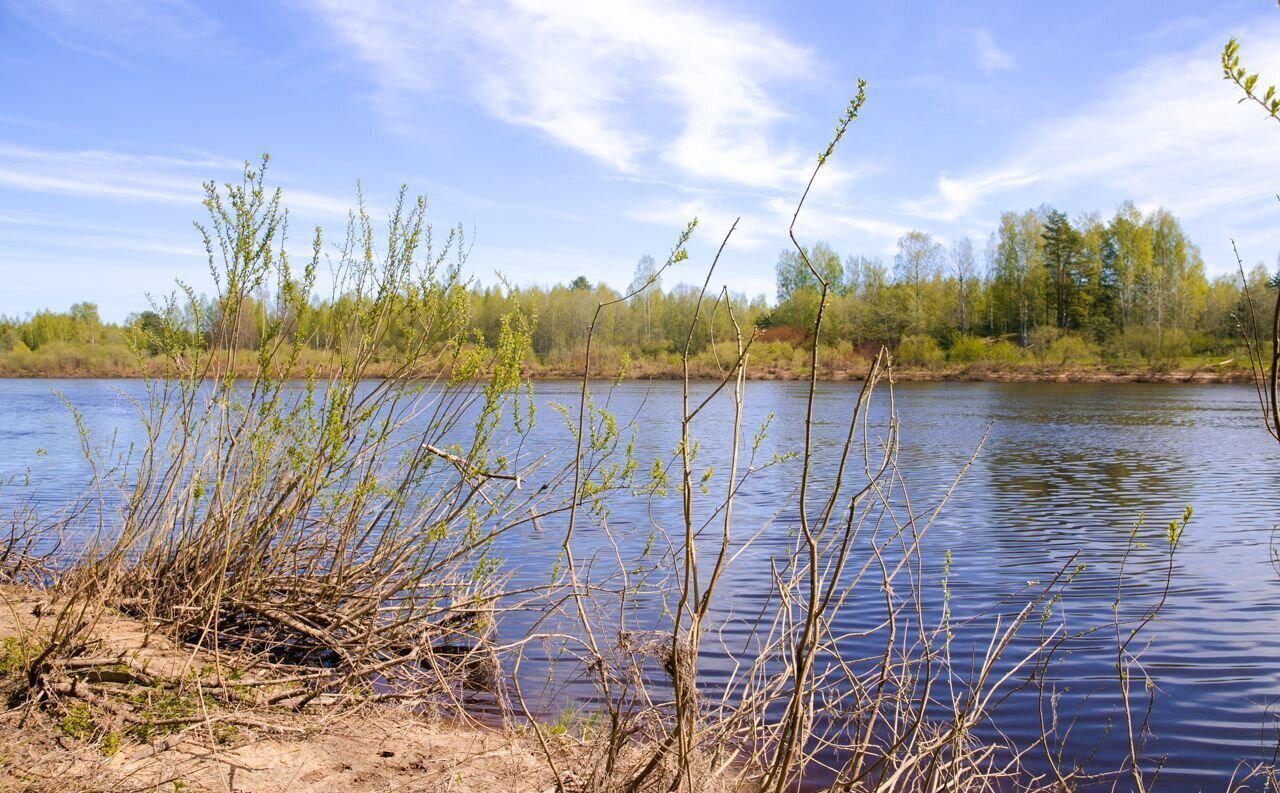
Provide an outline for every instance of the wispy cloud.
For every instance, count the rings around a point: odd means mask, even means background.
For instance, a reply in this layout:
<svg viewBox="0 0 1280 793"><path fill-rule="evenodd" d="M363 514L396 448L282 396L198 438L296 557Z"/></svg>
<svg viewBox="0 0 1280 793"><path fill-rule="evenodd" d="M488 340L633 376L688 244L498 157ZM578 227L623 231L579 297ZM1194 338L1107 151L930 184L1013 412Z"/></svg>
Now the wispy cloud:
<svg viewBox="0 0 1280 793"><path fill-rule="evenodd" d="M947 222L955 222L969 215L990 197L1033 184L1042 178L1041 172L1029 165L1016 165L974 174L956 179L944 172L938 176L936 194L920 198L903 200L901 207L906 214Z"/></svg>
<svg viewBox="0 0 1280 793"><path fill-rule="evenodd" d="M674 240L676 232L684 227L691 219L698 218L698 240L705 247L719 243L734 225L735 220L739 221L737 227L729 241L729 247L737 249L752 249L760 247L771 239L762 231L773 229L773 221L758 212L736 215L724 209L711 199L700 198L676 203L662 202L632 209L626 214L630 219L670 229Z"/></svg>
<svg viewBox="0 0 1280 793"><path fill-rule="evenodd" d="M895 249L897 240L913 228L901 220L882 216L866 210L859 210L819 204L806 209L797 226L797 231L805 238L814 240L835 237L846 237L852 233L867 242L866 254L886 253ZM785 202L773 202L777 213L777 223L789 220L794 207Z"/></svg>
<svg viewBox="0 0 1280 793"><path fill-rule="evenodd" d="M228 172L235 167L234 162L209 158L180 159L169 157L156 157L98 150L45 150L0 143L0 185L33 192L103 198L143 200L170 203L194 203L199 201L201 180L214 173Z"/></svg>
<svg viewBox="0 0 1280 793"><path fill-rule="evenodd" d="M990 74L998 71L1010 69L1014 66L1014 61L1011 55L998 46L992 33L985 29L980 29L974 32L973 41L977 56L979 68L985 73Z"/></svg>
<svg viewBox="0 0 1280 793"><path fill-rule="evenodd" d="M200 290L212 288L204 263L206 251L189 221L204 217L202 183L210 180L236 182L241 178L243 162L207 155L176 156L152 155L105 150L57 150L0 143L0 270L7 277L0 289L0 313L29 310L87 297L100 304L106 317L122 318L137 307L144 290L165 289L175 275ZM311 257L307 227L315 222L339 234L351 203L313 190L298 189L285 179L282 204L302 218L286 243L289 254L300 261ZM4 264L21 261L24 265L11 275Z"/></svg>
<svg viewBox="0 0 1280 793"><path fill-rule="evenodd" d="M1096 100L1062 116L1041 122L1005 157L985 168L962 175L941 174L933 194L900 203L904 212L945 222L972 221L978 214L989 219L998 211L1031 194L1026 188L1034 185L1035 202L1070 200L1074 195L1128 197L1146 206L1164 205L1184 218L1210 220L1219 232L1232 227L1232 218L1249 207L1273 197L1280 184L1280 129L1254 108L1237 106L1237 89L1221 79L1218 55L1225 33L1190 51L1171 52L1156 56L1127 73L1118 74ZM1251 67L1280 80L1280 25L1257 25L1245 42L1245 55Z"/></svg>
<svg viewBox="0 0 1280 793"><path fill-rule="evenodd" d="M104 150L48 150L0 143L0 186L38 193L102 199L197 205L202 197L202 184L211 179L218 181L238 178L244 163L230 159L210 156L180 157L136 154ZM333 217L345 216L353 202L302 189L285 187L284 206L304 213Z"/></svg>
<svg viewBox="0 0 1280 793"><path fill-rule="evenodd" d="M0 0L0 4L13 15L65 46L117 62L127 61L130 54L120 46L126 44L129 50L143 49L164 52L187 53L191 44L217 31L219 27L214 19L194 4L183 0Z"/></svg>
<svg viewBox="0 0 1280 793"><path fill-rule="evenodd" d="M496 119L532 128L625 174L670 167L684 177L760 187L776 187L798 181L811 155L780 142L776 127L788 116L777 89L809 79L815 65L809 50L750 20L662 0L622 4L512 0L499 3L434 6L428 14L416 3L376 0L358 4L321 0L318 12L343 46L350 47L370 68L379 90L381 107L389 112L430 95L451 97L478 105Z"/></svg>

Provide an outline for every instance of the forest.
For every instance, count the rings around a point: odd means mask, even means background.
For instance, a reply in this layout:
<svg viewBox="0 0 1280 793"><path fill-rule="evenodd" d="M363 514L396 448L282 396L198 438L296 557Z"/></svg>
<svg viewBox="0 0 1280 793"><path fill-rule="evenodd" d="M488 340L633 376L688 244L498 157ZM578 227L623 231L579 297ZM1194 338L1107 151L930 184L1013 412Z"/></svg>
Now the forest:
<svg viewBox="0 0 1280 793"><path fill-rule="evenodd" d="M840 253L821 241L803 251L829 286L818 360L822 376L858 376L881 346L889 348L906 376L1082 375L1111 371L1149 373L1201 372L1217 379L1244 379L1249 364L1241 340L1250 298L1261 299L1277 288L1277 278L1261 263L1209 278L1198 247L1165 208L1144 213L1127 201L1109 218L1094 210L1072 218L1050 206L1003 214L981 250L967 237L948 243L920 230L902 235L892 258ZM450 266L448 299L464 305L472 336L479 346L498 337L502 318L516 311L530 323L533 347L525 367L536 376L572 375L580 370L586 330L599 304L616 302L597 324L592 365L601 376L659 377L677 375L684 345L689 342L694 374L709 375L722 368L737 331L756 335L750 350L751 376L800 377L810 364L806 351L821 297L820 284L796 250L786 250L777 258L775 300L724 291L714 310L700 314L693 338L687 335L700 288L686 283L662 284L681 271L661 268L652 256L641 256L626 291L581 277L557 286L482 285L464 276L462 262ZM133 376L167 344L225 347L235 332L239 350L251 350L268 325L280 321L280 299L260 289L234 330L221 325L214 302L205 298L203 312L186 311L177 323L160 321L178 302L155 305L131 315L123 324L104 323L94 303L77 303L65 311L44 310L24 317L0 317L0 374L11 376ZM335 305L365 299L356 293L313 297L297 328L312 349L322 349L333 341ZM389 335L389 345L402 344L414 329L404 327ZM181 338L157 338L158 328L185 327Z"/></svg>

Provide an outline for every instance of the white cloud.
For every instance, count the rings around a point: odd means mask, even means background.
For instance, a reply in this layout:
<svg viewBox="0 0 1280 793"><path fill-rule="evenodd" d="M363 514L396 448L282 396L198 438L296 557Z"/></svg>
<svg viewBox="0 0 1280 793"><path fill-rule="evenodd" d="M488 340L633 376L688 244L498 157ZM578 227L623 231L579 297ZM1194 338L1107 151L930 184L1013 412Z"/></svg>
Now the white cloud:
<svg viewBox="0 0 1280 793"><path fill-rule="evenodd" d="M190 220L207 218L200 204L204 181L239 182L244 163L212 156L159 156L102 150L50 150L0 143L0 270L6 277L0 290L0 313L29 310L86 297L100 303L105 316L119 319L139 306L144 289L166 290L175 276L203 291L212 288L204 262L206 254L198 234L190 228ZM328 229L327 239L342 239L341 228L352 203L308 190L294 189L286 179L281 205L303 217L292 222L286 251L298 261L311 258L309 226L316 222ZM6 263L23 261L27 265L10 275ZM328 288L325 269L321 269L321 291ZM369 211L376 217L385 211L373 205ZM32 196L52 196L52 200L32 200Z"/></svg>
<svg viewBox="0 0 1280 793"><path fill-rule="evenodd" d="M872 246L879 250L889 250L899 237L909 231L910 227L900 222L876 216L878 213L833 202L807 202L796 223L797 236L802 240L830 239L853 233L860 237L870 241ZM777 197L768 200L765 204L771 214L768 223L770 228L781 229L788 248L791 241L784 236L796 208L796 202L794 198Z"/></svg>
<svg viewBox="0 0 1280 793"><path fill-rule="evenodd" d="M187 54L192 43L217 31L218 25L207 13L186 0L0 0L12 14L65 46L117 61L130 50L141 48Z"/></svg>
<svg viewBox="0 0 1280 793"><path fill-rule="evenodd" d="M992 33L985 29L980 29L974 32L974 45L976 49L979 67L985 73L990 74L995 72L1012 68L1015 64L1012 56L998 46Z"/></svg>
<svg viewBox="0 0 1280 793"><path fill-rule="evenodd" d="M912 215L948 222L955 222L967 216L990 196L1033 184L1043 178L1035 172L1020 165L986 172L962 178L953 178L945 172L939 175L936 194L924 198L904 200L901 205L903 211Z"/></svg>
<svg viewBox="0 0 1280 793"><path fill-rule="evenodd" d="M416 130L413 108L421 103L470 105L505 123L534 130L605 165L618 178L653 188L622 214L651 227L658 248L696 215L701 224L690 246L690 271L709 262L736 217L742 217L721 266L736 288L772 294L772 263L777 251L789 245L785 232L795 203L814 166L818 140L797 147L787 136L802 100L791 98L824 79L813 52L767 27L720 8L662 0L609 4L576 1L514 0L423 8L400 0L373 0L360 4L321 0L317 12L340 46L368 67L375 84L374 101L390 122ZM897 238L905 228L835 206L851 183L883 170L881 165L829 163L810 196L806 217L823 217L820 237ZM596 260L597 273L615 283L625 283L635 262L607 256ZM483 245L477 252L481 271L496 263ZM573 277L557 254L556 271ZM530 252L518 257L525 271Z"/></svg>
<svg viewBox="0 0 1280 793"><path fill-rule="evenodd" d="M452 97L475 103L501 121L537 129L549 137L627 174L668 165L687 177L761 187L794 186L811 162L811 153L778 143L775 127L788 115L773 89L808 79L814 67L810 51L751 21L662 0L623 4L514 0L493 4L461 4L424 10L419 4L382 0L353 4L335 0L320 0L319 13L338 38L372 68L382 108L390 113L425 96Z"/></svg>
<svg viewBox="0 0 1280 793"><path fill-rule="evenodd" d="M154 184L122 183L96 179L92 177L84 178L54 176L0 167L0 185L36 192L65 194L85 196L143 199L166 202L191 203L198 195L198 190L183 192L175 185L168 189Z"/></svg>
<svg viewBox="0 0 1280 793"><path fill-rule="evenodd" d="M16 213L0 212L0 241L23 243L29 250L48 247L77 248L89 251L114 250L187 256L203 257L207 254L197 241L181 241L149 235L136 229L76 222L28 213ZM57 233L49 233L48 229L56 229Z"/></svg>
<svg viewBox="0 0 1280 793"><path fill-rule="evenodd" d="M103 150L46 150L0 143L0 185L31 192L104 199L152 202L197 206L203 195L203 183L211 179L219 182L238 179L244 164L232 159L204 156L186 158L135 154ZM310 191L285 187L281 204L291 209L309 214L343 218L353 203Z"/></svg>
<svg viewBox="0 0 1280 793"><path fill-rule="evenodd" d="M169 203L197 203L200 197L201 182L215 172L225 172L234 166L230 161L208 158L184 159L125 154L117 152L93 150L66 151L34 149L0 143L0 185L34 192L106 198L142 200Z"/></svg>
<svg viewBox="0 0 1280 793"><path fill-rule="evenodd" d="M1161 205L1224 240L1229 233L1258 233L1249 211L1260 203L1272 202L1280 183L1280 127L1254 106L1238 105L1239 89L1221 78L1218 52L1228 37L1225 33L1192 50L1155 56L1131 71L1117 75L1095 100L1063 116L1042 122L1004 157L985 169L958 176L941 174L934 194L901 202L901 210L939 221L972 223L980 216L990 221L996 211L1016 206L1018 200L1064 202L1081 195L1096 203L1098 196L1135 200L1141 205ZM1274 82L1280 82L1280 24L1255 25L1242 44L1244 61Z"/></svg>
<svg viewBox="0 0 1280 793"><path fill-rule="evenodd" d="M705 199L695 199L677 203L663 202L629 211L627 218L671 229L673 242L676 235L691 220L698 218L697 239L702 245L709 245L713 240L717 247L734 225L735 220L739 221L729 241L729 248L750 249L758 248L765 244L768 238L762 231L774 229L776 224L755 212L736 215L721 208L716 202Z"/></svg>

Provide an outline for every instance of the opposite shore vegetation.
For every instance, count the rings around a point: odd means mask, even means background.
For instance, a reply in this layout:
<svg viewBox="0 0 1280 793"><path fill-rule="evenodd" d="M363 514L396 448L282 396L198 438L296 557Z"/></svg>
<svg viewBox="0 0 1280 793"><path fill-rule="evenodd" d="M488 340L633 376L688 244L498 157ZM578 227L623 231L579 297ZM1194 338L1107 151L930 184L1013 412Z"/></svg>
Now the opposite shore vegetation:
<svg viewBox="0 0 1280 793"><path fill-rule="evenodd" d="M1275 292L1278 280L1261 264L1208 279L1197 246L1185 236L1177 219L1163 208L1144 214L1127 201L1109 219L1094 211L1071 219L1051 207L1004 213L982 252L966 237L945 245L920 230L904 234L891 261L836 252L823 242L781 253L776 263L776 302L729 293L738 326L760 331L752 346L749 378L803 379L808 377L820 278L828 285L824 324L816 361L821 379L861 377L882 345L893 351L899 379L1084 380L1248 381L1251 366L1241 331L1258 332L1247 305ZM177 314L172 304L138 311L122 325L104 323L91 302L20 317L0 317L0 377L137 377L158 372L174 344L239 349L244 355L233 364L241 376L253 373L255 356L290 306L261 284L248 296L233 329L216 296L190 296ZM495 343L505 317L517 312L529 322L530 345L522 365L528 377L575 377L581 372L587 326L598 304L616 302L625 294L582 277L555 287L476 286L460 277L461 258L439 262L448 292L469 332L466 343L478 348ZM676 378L684 375L683 354L690 320L698 311L698 287L682 282L663 290L663 281L699 274L663 270L648 255L640 259L626 294L636 292L595 326L592 373L601 377ZM336 290L326 298L313 297L289 330L303 341L293 376L302 378L340 334L344 305L363 298ZM733 352L734 327L726 311L701 313L689 343L691 375L714 379ZM373 354L375 376L396 359L413 331L397 328Z"/></svg>
<svg viewBox="0 0 1280 793"><path fill-rule="evenodd" d="M661 265L646 266L625 294L590 288L473 293L460 277L454 236L433 245L422 201L400 200L378 245L372 221L359 212L337 262L333 299L314 302L317 261L294 267L282 254L280 198L249 168L241 183L206 189L214 298L183 292L122 328L104 328L88 306L8 324L6 361L120 348L132 355L119 373L148 375L137 408L148 439L121 459L83 435L96 489L56 510L20 498L0 547L0 675L8 699L0 780L20 790L259 789L337 778L371 787L584 791L793 791L807 781L843 791L1065 791L1088 783L1151 791L1166 760L1148 752L1150 702L1159 692L1141 663L1142 648L1167 599L1190 508L1133 527L1128 550L1160 554L1164 574L1119 585L1113 609L1118 710L1110 738L1126 747L1119 768L1085 768L1063 754L1067 732L1049 675L1075 635L1057 604L1085 569L1075 557L1001 607L980 654L952 653L952 636L973 625L951 614L946 564L938 581L920 543L945 502L911 508L898 465L890 355L874 351L833 450L806 432L794 452L768 457L760 449L769 426L744 426L746 362L770 344L788 369L808 374L806 427L811 426L819 371L835 356L857 367L865 342L891 341L907 365L940 366L972 348L974 361L1056 355L1140 352L1150 368L1230 344L1225 327L1206 332L1209 315L1225 321L1241 298L1225 281L1206 284L1197 256L1165 214L1125 225L1152 255L1120 285L1113 257L1090 259L1089 234L1051 213L1009 216L1009 258L1020 270L973 280L941 275L938 249L922 235L906 237L895 277L852 284L841 260L800 243L779 262L781 303L772 311L713 288L719 254L700 288L653 289L686 255L691 223ZM679 445L663 460L637 461L593 374L622 371L623 338L644 340L636 367L651 357L677 368L684 382ZM762 606L736 615L725 591L749 546L772 525L741 526L733 502L761 469L784 465L796 477L785 526L790 544L753 586ZM530 363L578 372L581 399L562 411L564 457L525 448L534 410L525 375ZM589 690L593 709L553 719L519 670L551 658ZM517 588L503 571L502 544L535 527L561 553L545 584ZM655 518L643 550L613 540L608 503L615 498L669 499L675 518ZM993 711L1012 688L1038 694L1043 734L1014 747L989 727ZM704 653L726 620L743 620L751 639L716 670L703 669ZM1238 355L1256 376L1276 335L1249 316ZM1270 756L1242 758L1233 783L1278 789ZM836 618L863 591L866 630L852 647ZM815 179L864 104L862 83L813 171ZM485 748L473 704L480 695L509 743ZM458 750L423 723L465 727L480 750ZM718 393L733 417L712 428L693 420ZM439 759L493 758L465 779ZM728 460L697 460L702 439L717 435ZM612 545L603 556L581 546L586 526ZM373 724L391 724L397 743L369 742ZM712 396L693 396L692 377L715 377ZM517 614L534 626L511 636L502 627ZM868 424L873 400L888 416ZM893 327L858 329L867 316ZM289 765L305 754L320 766Z"/></svg>

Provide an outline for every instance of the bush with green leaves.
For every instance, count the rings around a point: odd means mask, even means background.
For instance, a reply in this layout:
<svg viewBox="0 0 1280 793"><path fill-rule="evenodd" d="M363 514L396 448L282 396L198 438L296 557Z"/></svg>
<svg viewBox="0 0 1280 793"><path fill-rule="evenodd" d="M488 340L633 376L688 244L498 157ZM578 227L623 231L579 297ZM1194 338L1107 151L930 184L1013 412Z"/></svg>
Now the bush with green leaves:
<svg viewBox="0 0 1280 793"><path fill-rule="evenodd" d="M536 462L519 453L534 416L521 371L530 347L529 323L518 313L503 318L493 339L473 333L461 267L466 254L457 229L438 240L425 220L425 201L399 194L381 243L362 203L328 262L332 283L320 283L326 248L317 228L310 258L298 268L288 255L280 194L265 187L263 169L247 168L240 184L206 185L204 201L210 220L201 230L217 295L205 302L186 286L138 326L140 359L157 349L163 358L136 409L147 436L138 454L120 461L87 447L105 488L109 531L67 579L67 592L114 607L206 650L270 658L309 670L285 699L296 705L326 693L356 701L377 696L379 681L397 680L397 696L456 704L452 687L465 677L441 670L493 661L487 650L503 575L493 541L557 508L564 470L547 472L544 490L520 489ZM301 382L289 379L308 349L319 356ZM323 316L317 316L312 296L325 285L333 295Z"/></svg>
<svg viewBox="0 0 1280 793"><path fill-rule="evenodd" d="M907 367L917 367L927 369L939 368L945 363L946 357L941 348L931 336L924 334L915 334L905 336L901 339L896 349L895 358L898 364Z"/></svg>
<svg viewBox="0 0 1280 793"><path fill-rule="evenodd" d="M1046 356L1050 364L1060 367L1080 366L1091 365L1098 361L1098 352L1096 347L1080 336L1068 332L1051 342L1046 352Z"/></svg>
<svg viewBox="0 0 1280 793"><path fill-rule="evenodd" d="M988 345L986 341L980 338L966 334L956 337L947 351L947 361L953 364L964 365L976 363L987 359Z"/></svg>

